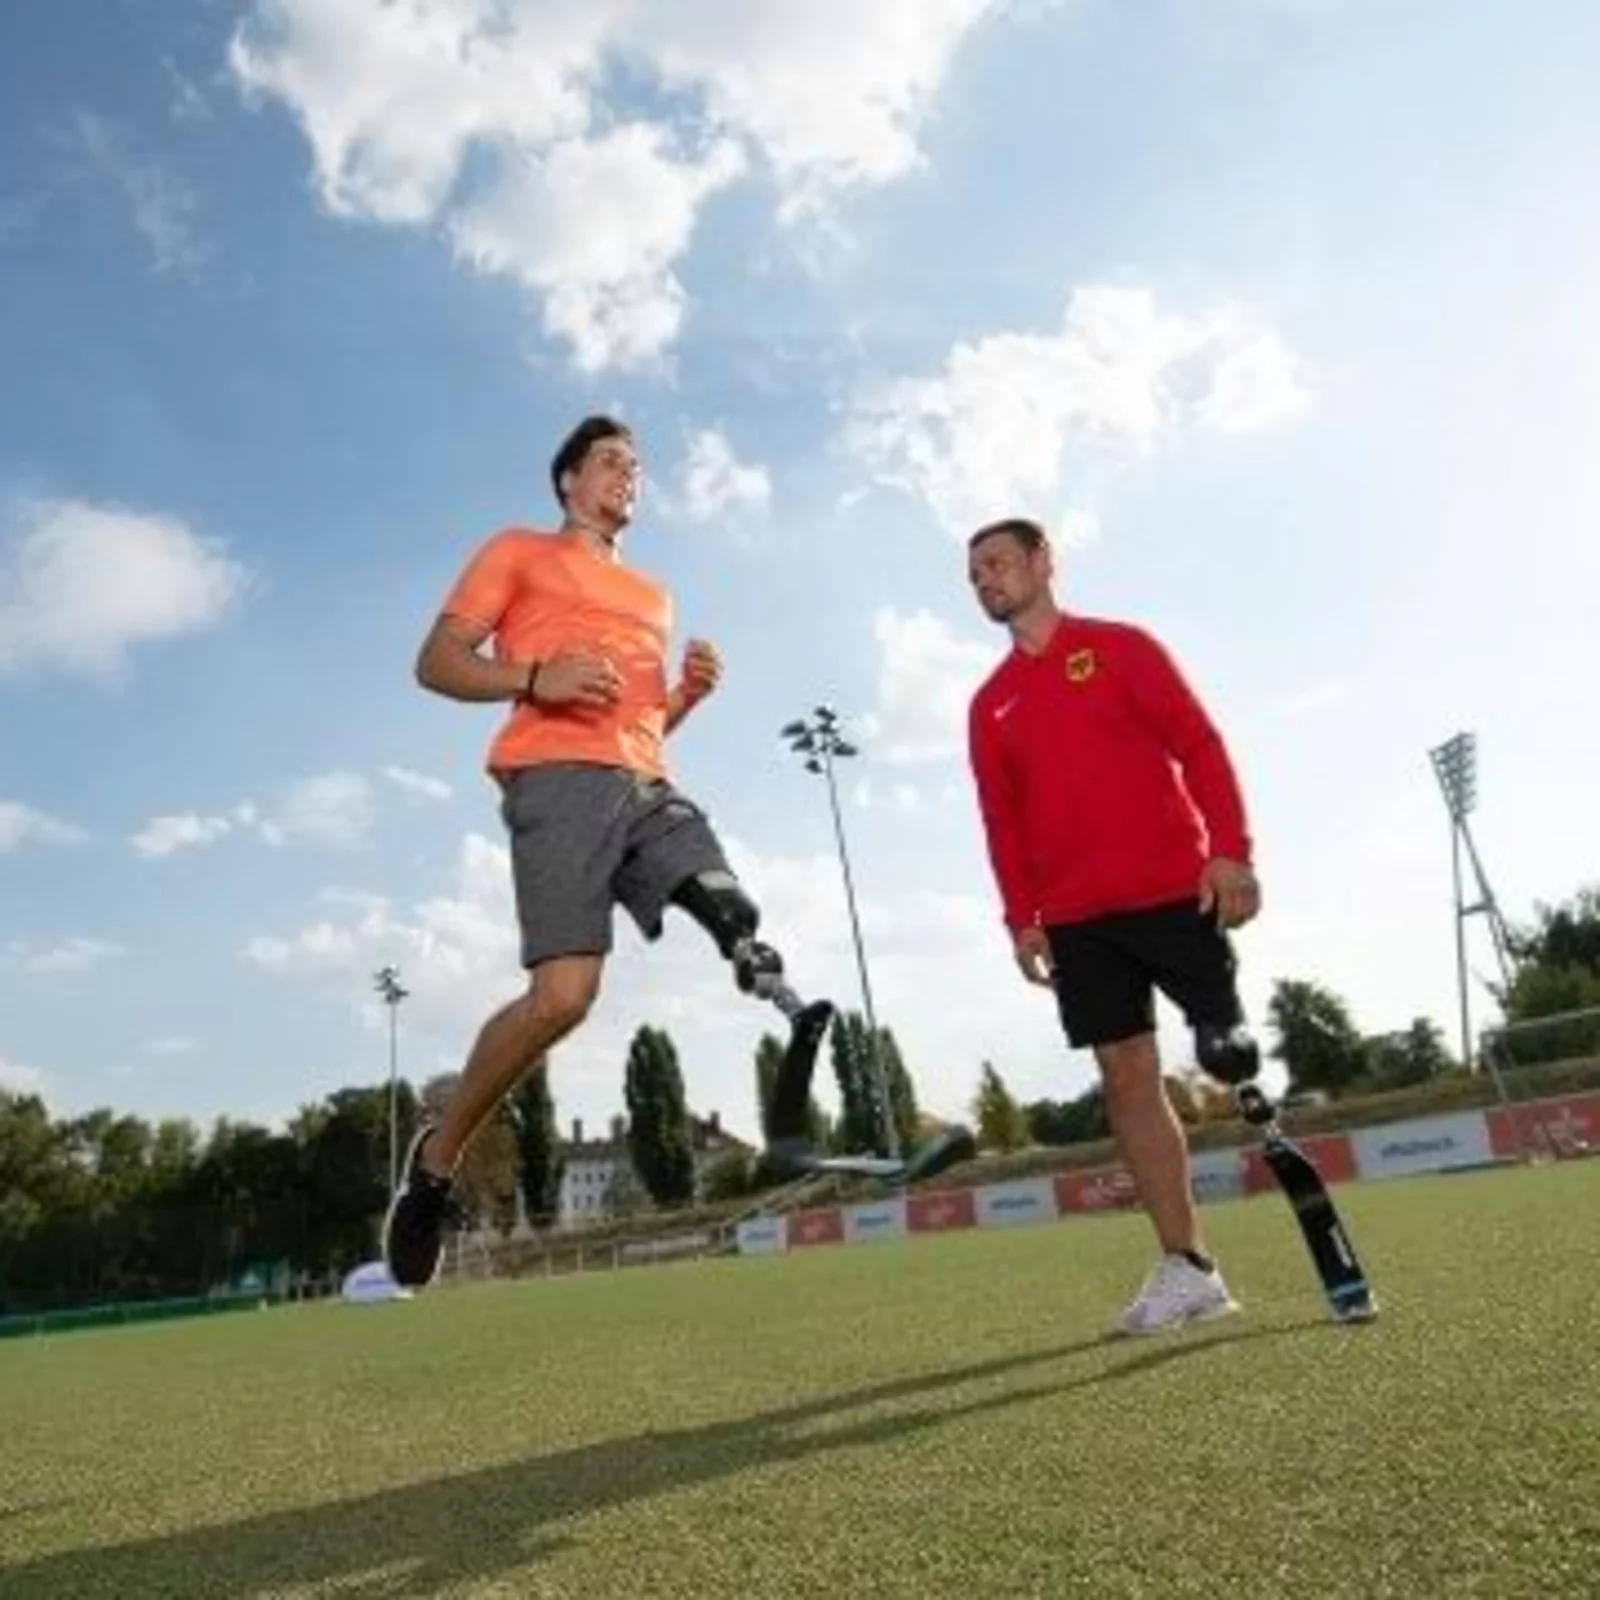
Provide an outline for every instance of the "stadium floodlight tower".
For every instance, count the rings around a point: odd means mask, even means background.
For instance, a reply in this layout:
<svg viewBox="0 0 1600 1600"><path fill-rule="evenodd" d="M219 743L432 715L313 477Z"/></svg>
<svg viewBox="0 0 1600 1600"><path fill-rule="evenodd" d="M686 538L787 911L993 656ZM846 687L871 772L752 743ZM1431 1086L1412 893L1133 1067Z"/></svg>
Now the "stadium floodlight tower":
<svg viewBox="0 0 1600 1600"><path fill-rule="evenodd" d="M389 1009L389 1092L388 1115L389 1175L389 1198L392 1205L398 1182L398 1162L397 1067L398 1053L397 1042L399 1005L410 993L399 983L399 969L391 964L380 969L375 976L375 987Z"/></svg>
<svg viewBox="0 0 1600 1600"><path fill-rule="evenodd" d="M1467 979L1466 924L1468 917L1481 914L1487 918L1501 976L1503 996L1509 993L1512 977L1509 937L1500 910L1491 890L1474 841L1468 820L1477 803L1477 748L1475 734L1461 731L1429 753L1446 805L1452 829L1452 863L1462 1064L1470 1070L1472 1063L1471 1033ZM1463 849L1472 868L1478 899L1468 904L1464 882Z"/></svg>
<svg viewBox="0 0 1600 1600"><path fill-rule="evenodd" d="M856 757L860 751L841 735L839 714L827 704L817 706L810 717L788 723L780 733L794 752L803 756L805 771L825 777L842 874L869 1037L869 1066L880 1107L885 1154L892 1160L900 1160L901 1152L886 1075L879 1046L878 1029L835 776L835 761Z"/></svg>

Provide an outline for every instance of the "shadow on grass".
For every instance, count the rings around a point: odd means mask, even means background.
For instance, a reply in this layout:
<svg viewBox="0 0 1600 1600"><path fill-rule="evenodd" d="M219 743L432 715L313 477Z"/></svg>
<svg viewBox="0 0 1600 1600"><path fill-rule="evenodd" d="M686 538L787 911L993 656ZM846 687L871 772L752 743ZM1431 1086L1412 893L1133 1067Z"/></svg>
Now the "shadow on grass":
<svg viewBox="0 0 1600 1600"><path fill-rule="evenodd" d="M163 1600L255 1600L291 1587L338 1584L366 1600L420 1600L462 1583L501 1577L570 1543L552 1525L722 1477L899 1440L949 1422L1142 1375L1194 1355L1241 1342L1329 1327L1321 1322L1272 1327L1235 1326L1143 1346L1134 1340L1099 1338L892 1380L749 1416L618 1439L366 1495L92 1549L60 1553L0 1569L0 1592L9 1600L92 1600L99 1596L161 1596ZM951 1403L949 1390L1009 1376L1096 1351L1133 1351L1129 1358L1088 1373ZM936 1402L924 1408L825 1426L847 1412L927 1397Z"/></svg>

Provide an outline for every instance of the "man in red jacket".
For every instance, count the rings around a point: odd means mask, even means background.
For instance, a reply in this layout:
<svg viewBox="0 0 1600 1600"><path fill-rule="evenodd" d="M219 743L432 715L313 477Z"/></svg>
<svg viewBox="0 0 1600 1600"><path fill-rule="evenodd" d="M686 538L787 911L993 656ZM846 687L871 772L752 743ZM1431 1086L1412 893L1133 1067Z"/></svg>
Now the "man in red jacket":
<svg viewBox="0 0 1600 1600"><path fill-rule="evenodd" d="M1009 628L1014 647L974 695L969 710L969 751L988 851L1018 965L1028 981L1053 987L1068 1043L1095 1051L1114 1134L1157 1234L1162 1256L1120 1322L1124 1332L1147 1332L1238 1309L1202 1239L1184 1134L1165 1092L1156 1041L1155 996L1165 993L1194 1029L1200 1065L1232 1084L1255 1076L1259 1059L1244 1023L1229 932L1257 915L1260 901L1244 804L1223 740L1171 657L1149 633L1129 624L1064 613L1053 596L1053 557L1043 528L1026 519L1009 519L981 528L969 541L969 578L986 615Z"/></svg>

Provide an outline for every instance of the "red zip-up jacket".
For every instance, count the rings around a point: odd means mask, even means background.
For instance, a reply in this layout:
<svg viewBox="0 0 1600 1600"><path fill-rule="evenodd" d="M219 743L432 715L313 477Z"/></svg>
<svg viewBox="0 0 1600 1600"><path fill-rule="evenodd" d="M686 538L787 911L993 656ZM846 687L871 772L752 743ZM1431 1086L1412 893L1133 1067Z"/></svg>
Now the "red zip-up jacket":
<svg viewBox="0 0 1600 1600"><path fill-rule="evenodd" d="M1037 657L1015 647L973 696L969 710L969 755L992 864L1008 929L1064 923L1196 897L1204 862L1218 856L1248 863L1252 849L1241 791L1221 736L1167 651L1148 632L1127 623L1067 615Z"/></svg>

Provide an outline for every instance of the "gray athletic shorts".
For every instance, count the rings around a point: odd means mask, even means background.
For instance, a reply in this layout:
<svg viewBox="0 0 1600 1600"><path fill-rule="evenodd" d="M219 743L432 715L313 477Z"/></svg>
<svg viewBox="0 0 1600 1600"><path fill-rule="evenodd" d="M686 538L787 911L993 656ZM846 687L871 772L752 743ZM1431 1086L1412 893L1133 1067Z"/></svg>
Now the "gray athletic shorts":
<svg viewBox="0 0 1600 1600"><path fill-rule="evenodd" d="M503 790L501 815L509 834L514 889L521 931L521 963L526 969L559 955L607 954L612 947L612 906L622 904L648 940L660 937L664 910L676 888L700 872L729 870L722 848L704 812L670 784L623 769L587 763L549 763L498 774Z"/></svg>

